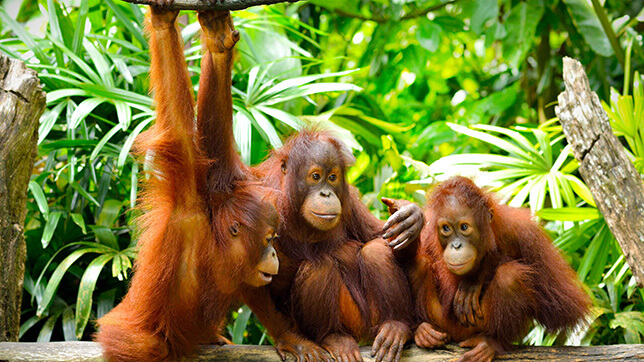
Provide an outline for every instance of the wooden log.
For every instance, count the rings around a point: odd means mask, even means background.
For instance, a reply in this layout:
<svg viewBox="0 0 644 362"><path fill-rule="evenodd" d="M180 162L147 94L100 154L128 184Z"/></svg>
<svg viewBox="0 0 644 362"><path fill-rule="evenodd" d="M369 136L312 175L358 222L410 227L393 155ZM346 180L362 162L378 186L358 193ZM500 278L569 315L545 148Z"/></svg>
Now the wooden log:
<svg viewBox="0 0 644 362"><path fill-rule="evenodd" d="M556 361L591 361L640 360L644 359L644 345L611 345L609 346L577 347L566 346L552 347L518 347L511 353L495 358L499 361L522 361L533 360ZM102 361L100 345L92 342L17 343L0 343L0 361ZM193 360L210 362L239 361L258 362L262 361L273 362L282 362L273 347L267 346L237 345L227 346L203 346ZM450 361L461 356L466 350L455 345L448 345L444 348L433 350L425 350L412 346L404 349L402 361L411 362L421 362ZM370 354L370 347L361 347L361 354L365 362L374 361ZM288 361L295 360L290 355Z"/></svg>
<svg viewBox="0 0 644 362"><path fill-rule="evenodd" d="M223 0L219 1L197 0L174 0L171 4L163 6L168 9L185 10L242 10L250 7L264 5L269 5L286 2L293 3L303 0ZM134 4L152 5L157 3L157 1L151 0L122 0Z"/></svg>
<svg viewBox="0 0 644 362"><path fill-rule="evenodd" d="M37 149L39 119L45 108L45 96L35 71L27 68L23 62L12 59L0 52L0 259L2 263L0 270L0 341L18 341L20 322L20 311L23 289L24 266L26 255L26 248L23 231L26 214L27 191Z"/></svg>
<svg viewBox="0 0 644 362"><path fill-rule="evenodd" d="M559 105L554 109L562 124L563 130L576 158L580 164L580 173L590 190L611 231L620 245L632 272L640 288L644 287L644 184L639 174L629 159L623 146L613 133L608 118L596 94L591 91L586 73L579 62L570 58L563 58L563 74L566 90L558 96Z"/></svg>

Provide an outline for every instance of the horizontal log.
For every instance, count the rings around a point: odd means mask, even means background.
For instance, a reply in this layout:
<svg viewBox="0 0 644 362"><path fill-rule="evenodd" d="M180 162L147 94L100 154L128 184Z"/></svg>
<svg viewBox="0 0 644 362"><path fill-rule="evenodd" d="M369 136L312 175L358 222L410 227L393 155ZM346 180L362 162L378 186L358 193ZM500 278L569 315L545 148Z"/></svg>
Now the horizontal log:
<svg viewBox="0 0 644 362"><path fill-rule="evenodd" d="M286 2L293 3L303 0L225 0L221 1L197 0L174 0L171 4L163 6L168 9L183 10L197 10L201 11L206 10L242 10L250 7L264 5L269 5ZM157 4L159 0L122 0L134 4L152 5Z"/></svg>
<svg viewBox="0 0 644 362"><path fill-rule="evenodd" d="M528 361L532 360L563 361L591 361L644 360L644 345L610 345L608 346L576 347L569 346L547 347L518 347L510 353L499 357L495 360L504 361ZM0 361L101 361L101 349L98 344L91 342L16 343L5 342L0 344ZM194 360L199 361L217 362L230 361L258 361L279 362L280 358L271 346L235 345L228 346L203 346ZM405 349L403 355L403 361L416 362L450 361L462 355L467 350L453 345L449 345L444 348L433 350L422 350L414 346ZM370 355L370 347L361 347L361 355L365 361L373 361Z"/></svg>

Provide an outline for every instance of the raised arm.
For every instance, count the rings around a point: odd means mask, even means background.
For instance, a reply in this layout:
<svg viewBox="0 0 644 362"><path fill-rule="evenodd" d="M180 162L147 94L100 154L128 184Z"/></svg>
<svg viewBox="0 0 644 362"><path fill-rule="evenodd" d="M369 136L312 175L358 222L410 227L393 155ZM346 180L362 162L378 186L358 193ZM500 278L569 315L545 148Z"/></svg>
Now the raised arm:
<svg viewBox="0 0 644 362"><path fill-rule="evenodd" d="M233 114L231 89L232 81L233 48L239 39L239 34L234 28L233 22L229 11L205 11L199 13L199 19L202 29L202 43L205 47L205 53L202 59L198 98L198 123L199 143L201 148L209 159L213 161L208 172L208 186L211 192L226 191L237 181L246 178L245 166L236 152L233 131Z"/></svg>
<svg viewBox="0 0 644 362"><path fill-rule="evenodd" d="M178 11L166 10L161 7L150 6L151 15L147 24L150 41L150 86L153 93L157 116L155 125L138 139L138 149L143 152L147 151L153 158L154 171L163 181L159 191L165 196L172 199L183 196L195 195L197 179L197 154L194 142L194 99L183 51L183 44L175 22Z"/></svg>

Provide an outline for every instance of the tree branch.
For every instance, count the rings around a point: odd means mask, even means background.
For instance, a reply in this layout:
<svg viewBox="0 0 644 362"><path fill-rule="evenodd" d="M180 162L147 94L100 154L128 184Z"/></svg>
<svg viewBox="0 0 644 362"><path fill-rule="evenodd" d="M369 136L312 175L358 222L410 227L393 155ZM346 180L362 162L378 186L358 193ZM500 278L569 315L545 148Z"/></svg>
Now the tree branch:
<svg viewBox="0 0 644 362"><path fill-rule="evenodd" d="M644 287L644 212L644 186L641 177L629 159L624 147L613 133L607 116L597 96L590 88L588 79L582 65L577 61L566 57L563 61L563 75L566 90L558 96L559 105L555 109L567 139L579 164L580 173L593 195L598 207L615 238L618 242L635 279L640 287Z"/></svg>
<svg viewBox="0 0 644 362"><path fill-rule="evenodd" d="M458 2L460 0L450 0L450 1L432 6L425 9L419 10L406 14L399 19L393 19L389 17L373 17L369 18L355 13L350 13L340 9L335 9L335 13L340 16L363 20L364 21L372 21L377 23L382 24L386 23L390 21L402 21L414 19L426 16L428 13L439 10L451 4Z"/></svg>
<svg viewBox="0 0 644 362"><path fill-rule="evenodd" d="M207 0L175 0L169 5L164 7L168 9L183 10L242 10L250 7L262 5L268 5L286 2L293 3L303 0L224 0L220 2ZM156 4L156 1L152 0L122 0L134 4L152 5Z"/></svg>
<svg viewBox="0 0 644 362"><path fill-rule="evenodd" d="M589 361L642 360L644 356L644 345L623 345L616 345L580 347L566 346L538 347L519 346L497 359L505 361L535 361L539 360L562 361ZM97 343L87 342L22 343L0 343L0 360L13 361L72 361L76 362L85 361L101 361L101 348ZM241 361L254 362L282 362L272 346L240 345L213 346L202 345L196 356L190 360L206 362ZM404 349L402 360L408 362L435 362L452 361L461 357L468 349L461 348L453 344L449 344L439 349L420 349L414 346ZM366 362L375 361L370 352L371 347L360 347L362 359ZM289 355L286 360L293 361L293 357Z"/></svg>

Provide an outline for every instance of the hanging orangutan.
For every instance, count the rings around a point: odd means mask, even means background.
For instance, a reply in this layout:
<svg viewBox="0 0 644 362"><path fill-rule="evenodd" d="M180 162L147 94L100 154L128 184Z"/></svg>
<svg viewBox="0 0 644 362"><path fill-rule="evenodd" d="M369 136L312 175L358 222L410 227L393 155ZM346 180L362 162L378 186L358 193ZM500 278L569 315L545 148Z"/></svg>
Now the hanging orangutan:
<svg viewBox="0 0 644 362"><path fill-rule="evenodd" d="M158 0L150 9L147 27L150 38L150 81L156 105L157 120L154 126L137 139L139 153L151 158L152 173L145 184L141 207L146 211L139 221L142 231L139 241L140 250L130 288L123 301L98 321L99 329L95 339L103 346L105 356L112 361L147 361L178 360L192 354L199 343L216 343L222 341L219 330L232 300L238 296L243 286L259 287L269 283L278 270L278 261L273 244L277 236L278 215L274 206L275 198L271 190L259 185L235 152L232 135L231 67L233 47L240 36L233 28L229 12L206 11L199 14L207 50L203 60L202 92L208 96L208 102L199 100L198 128L194 124L194 98L183 53L183 45L175 22L178 11L165 9L171 1Z"/></svg>

